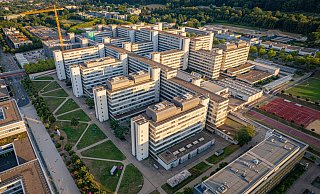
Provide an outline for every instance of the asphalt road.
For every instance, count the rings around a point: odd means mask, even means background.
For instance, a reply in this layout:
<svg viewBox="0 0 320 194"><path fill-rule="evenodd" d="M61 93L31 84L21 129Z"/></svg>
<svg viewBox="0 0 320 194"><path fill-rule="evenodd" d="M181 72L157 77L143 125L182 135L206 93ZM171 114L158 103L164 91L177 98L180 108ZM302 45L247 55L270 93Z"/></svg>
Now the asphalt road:
<svg viewBox="0 0 320 194"><path fill-rule="evenodd" d="M19 75L15 76L14 76L6 78L6 83L12 87L13 91L12 90L15 99L16 99L18 106L21 107L26 106L30 102L27 94L22 84L21 85L21 80L25 78L24 77ZM2 49L0 49L0 55L1 63L3 66L5 72L15 71L21 69L14 59L12 54L8 53L4 53L3 54Z"/></svg>

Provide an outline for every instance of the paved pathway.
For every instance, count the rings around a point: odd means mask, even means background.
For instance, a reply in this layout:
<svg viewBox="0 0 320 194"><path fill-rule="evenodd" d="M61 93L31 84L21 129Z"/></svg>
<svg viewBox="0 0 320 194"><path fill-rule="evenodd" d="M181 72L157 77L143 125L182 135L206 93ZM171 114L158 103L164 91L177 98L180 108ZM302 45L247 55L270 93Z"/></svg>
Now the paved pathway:
<svg viewBox="0 0 320 194"><path fill-rule="evenodd" d="M108 141L108 138L107 138L105 139L104 139L95 143L90 145L86 147L81 149L77 149L76 151L80 153L84 151L94 147L98 145L107 141ZM81 138L78 139L81 140Z"/></svg>
<svg viewBox="0 0 320 194"><path fill-rule="evenodd" d="M54 116L58 110L69 100L69 97L68 97L55 109L57 110L53 111Z"/></svg>
<svg viewBox="0 0 320 194"><path fill-rule="evenodd" d="M118 192L123 178L126 167L126 164L123 168L122 172L119 179L115 192L116 194Z"/></svg>
<svg viewBox="0 0 320 194"><path fill-rule="evenodd" d="M80 193L75 183L63 161L51 139L49 135L42 122L37 122L41 120L37 115L36 111L32 105L29 105L22 108L21 111L25 117L30 127L32 133L35 138L35 142L41 150L38 150L43 157L46 165L51 174L51 176L55 184L58 189L60 194L76 194Z"/></svg>

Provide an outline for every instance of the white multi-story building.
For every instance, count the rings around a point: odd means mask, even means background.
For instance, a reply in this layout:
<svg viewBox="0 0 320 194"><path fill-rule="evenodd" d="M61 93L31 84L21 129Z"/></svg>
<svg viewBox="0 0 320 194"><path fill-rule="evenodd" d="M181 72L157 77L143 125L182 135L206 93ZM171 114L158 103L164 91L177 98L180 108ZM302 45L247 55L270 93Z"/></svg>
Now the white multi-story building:
<svg viewBox="0 0 320 194"><path fill-rule="evenodd" d="M105 57L104 45L102 44L97 44L97 46L93 46L82 48L67 50L63 51L57 50L53 52L54 59L57 73L57 76L59 80L63 80L69 78L70 78L70 74L69 70L70 70L69 66L71 65L78 64L90 59L99 58Z"/></svg>
<svg viewBox="0 0 320 194"><path fill-rule="evenodd" d="M159 101L160 89L160 68L150 68L148 72L143 71L139 71L134 73L130 73L128 77L122 76L115 77L108 80L106 85L105 92L100 87L93 89L94 95L95 105L96 105L95 109L100 111L96 111L96 117L102 121L109 119L105 115L108 111L110 117L113 119L122 121L128 118L138 114L144 110L148 106ZM104 116L99 115L99 113L105 114ZM104 120L101 118L105 118Z"/></svg>
<svg viewBox="0 0 320 194"><path fill-rule="evenodd" d="M171 102L167 101L163 101L157 104L148 107L145 114L132 118L131 122L132 146L132 154L136 156L139 161L147 157L149 153L158 160L159 163L167 170L173 167L175 167L181 158L176 158L172 161L165 157L163 152L169 148L182 141L187 139L203 130L205 126L206 116L209 102L209 98L202 96L194 96L190 94L186 94L181 96L173 98Z"/></svg>
<svg viewBox="0 0 320 194"><path fill-rule="evenodd" d="M195 50L191 49L189 55L189 59L188 68L193 71L199 73L205 77L211 79L218 79L219 77L222 61L222 50L220 49L214 48L216 49L208 50L202 50L204 49L199 50Z"/></svg>
<svg viewBox="0 0 320 194"><path fill-rule="evenodd" d="M145 41L141 42L123 42L121 47L130 52L133 52L139 55L143 56L148 54L148 53L153 51L153 42L151 41Z"/></svg>
<svg viewBox="0 0 320 194"><path fill-rule="evenodd" d="M92 95L92 90L95 86L104 85L106 84L108 79L114 77L124 75L124 72L127 72L127 64L124 62L116 59L112 57L106 57L85 61L84 63L77 65L70 65L70 75L72 86L73 92L76 97L79 97L85 94L91 97Z"/></svg>
<svg viewBox="0 0 320 194"><path fill-rule="evenodd" d="M26 127L24 121L18 108L17 104L15 100L8 100L6 101L0 102L0 139L1 139L18 134L26 131Z"/></svg>
<svg viewBox="0 0 320 194"><path fill-rule="evenodd" d="M185 52L182 50L167 50L169 51L157 52L150 52L149 54L149 58L157 62L172 68L175 69L183 69L184 66L187 66L187 60L185 63L184 58Z"/></svg>
<svg viewBox="0 0 320 194"><path fill-rule="evenodd" d="M241 41L233 42L227 42L219 45L219 48L223 50L223 55L221 69L222 71L227 70L227 69L232 67L236 67L242 64L245 64L247 60L249 54L250 46L247 42L243 41L239 40Z"/></svg>

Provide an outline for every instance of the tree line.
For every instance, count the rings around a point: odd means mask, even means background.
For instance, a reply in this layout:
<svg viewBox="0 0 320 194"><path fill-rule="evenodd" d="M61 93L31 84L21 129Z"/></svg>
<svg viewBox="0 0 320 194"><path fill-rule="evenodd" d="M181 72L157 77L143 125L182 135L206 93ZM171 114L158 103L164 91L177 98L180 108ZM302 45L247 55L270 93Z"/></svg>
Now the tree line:
<svg viewBox="0 0 320 194"><path fill-rule="evenodd" d="M38 60L38 63L35 63L25 64L23 68L24 68L27 74L36 73L45 71L55 69L55 67L54 60L52 59L49 59L45 60Z"/></svg>
<svg viewBox="0 0 320 194"><path fill-rule="evenodd" d="M193 27L198 27L202 25L219 22L227 22L233 24L240 24L240 25L256 27L267 29L277 29L288 32L308 35L310 42L309 41L310 46L320 46L320 18L312 16L307 16L303 14L285 13L278 11L273 12L269 11L264 11L257 7L252 9L246 8L235 8L224 6L222 7L201 8L195 7L182 7L174 9L164 8L152 11L151 17L158 18L160 21L171 22L175 22L179 25L185 25ZM140 20L147 20L151 18L147 15L142 15Z"/></svg>

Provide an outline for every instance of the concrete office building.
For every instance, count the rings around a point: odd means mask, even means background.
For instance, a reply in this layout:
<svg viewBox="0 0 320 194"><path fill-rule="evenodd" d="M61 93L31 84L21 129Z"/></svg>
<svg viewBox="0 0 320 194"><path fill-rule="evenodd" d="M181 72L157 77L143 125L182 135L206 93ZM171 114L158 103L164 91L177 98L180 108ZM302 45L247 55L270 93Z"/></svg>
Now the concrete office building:
<svg viewBox="0 0 320 194"><path fill-rule="evenodd" d="M10 100L6 101L0 102L0 139L1 139L18 134L26 131L26 127L24 121L18 108L17 104L15 100Z"/></svg>
<svg viewBox="0 0 320 194"><path fill-rule="evenodd" d="M32 43L32 41L27 38L24 34L15 28L13 27L9 27L11 28L2 28L2 30L5 36L6 36L6 41L7 39L8 43L12 48L17 49L21 46L31 45Z"/></svg>
<svg viewBox="0 0 320 194"><path fill-rule="evenodd" d="M115 37L109 38L111 37L105 37L102 39L102 43L105 44L110 44L114 45L118 47L122 47L122 44L126 42L131 42L131 41L130 37L126 36L124 37Z"/></svg>
<svg viewBox="0 0 320 194"><path fill-rule="evenodd" d="M139 55L144 56L148 54L148 53L153 51L153 42L149 41L145 41L141 42L123 42L121 47L130 52L131 52L135 53Z"/></svg>
<svg viewBox="0 0 320 194"><path fill-rule="evenodd" d="M194 50L192 49L190 50L188 68L191 70L201 74L202 75L207 78L212 79L218 79L220 73L223 55L222 54L222 50L220 49L214 48L216 49L208 50Z"/></svg>
<svg viewBox="0 0 320 194"><path fill-rule="evenodd" d="M218 193L231 194L250 194L248 193L263 194L268 193L272 188L278 184L281 180L302 158L308 146L308 145L282 133L275 131L268 131L264 140L219 171L208 178L194 188L194 193L197 194Z"/></svg>
<svg viewBox="0 0 320 194"><path fill-rule="evenodd" d="M0 102L6 101L10 99L11 98L9 92L7 88L7 85L4 79L0 79Z"/></svg>
<svg viewBox="0 0 320 194"><path fill-rule="evenodd" d="M79 97L85 94L86 95L92 97L92 90L95 86L104 85L106 84L108 79L114 77L124 75L124 72L127 72L127 64L116 59L112 57L106 57L90 60L88 60L81 64L77 65L70 65L70 77L72 85L73 92L76 97Z"/></svg>
<svg viewBox="0 0 320 194"><path fill-rule="evenodd" d="M142 112L148 106L159 101L160 89L160 69L150 68L148 72L143 71L139 71L134 73L130 73L128 77L122 76L115 77L108 80L105 88L103 89L100 87L93 89L95 104L96 113L96 117L101 121L109 120L106 116L107 111L112 119L123 121L128 118L138 114ZM99 113L104 114L102 117Z"/></svg>
<svg viewBox="0 0 320 194"><path fill-rule="evenodd" d="M132 118L131 122L132 146L132 154L136 156L139 161L147 157L149 153L158 160L159 163L167 170L179 164L179 158L175 158L178 162L177 163L171 160L165 160L169 158L165 155L164 151L182 141L187 139L194 134L198 133L204 129L205 125L207 111L209 100L206 96L194 96L190 94L186 94L173 98L171 102L167 101L163 101L157 104L147 107L145 114ZM177 153L171 154L173 156Z"/></svg>
<svg viewBox="0 0 320 194"><path fill-rule="evenodd" d="M184 66L187 66L186 61L185 63L184 58L185 52L182 50L167 50L169 51L157 52L153 52L149 53L149 58L152 60L167 66L172 68L175 69L183 69Z"/></svg>
<svg viewBox="0 0 320 194"><path fill-rule="evenodd" d="M222 61L221 70L223 71L228 69L232 67L236 67L240 65L245 63L247 60L250 48L250 46L247 42L243 41L239 40L241 41L233 42L227 42L219 45L219 48L223 50L223 54Z"/></svg>
<svg viewBox="0 0 320 194"><path fill-rule="evenodd" d="M105 56L104 45L102 44L98 44L97 46L93 46L82 48L67 50L63 51L57 50L53 52L54 59L57 73L57 76L59 80L69 79L70 77L69 66L74 64L78 64L83 62L87 60L90 60L96 58L101 58Z"/></svg>

